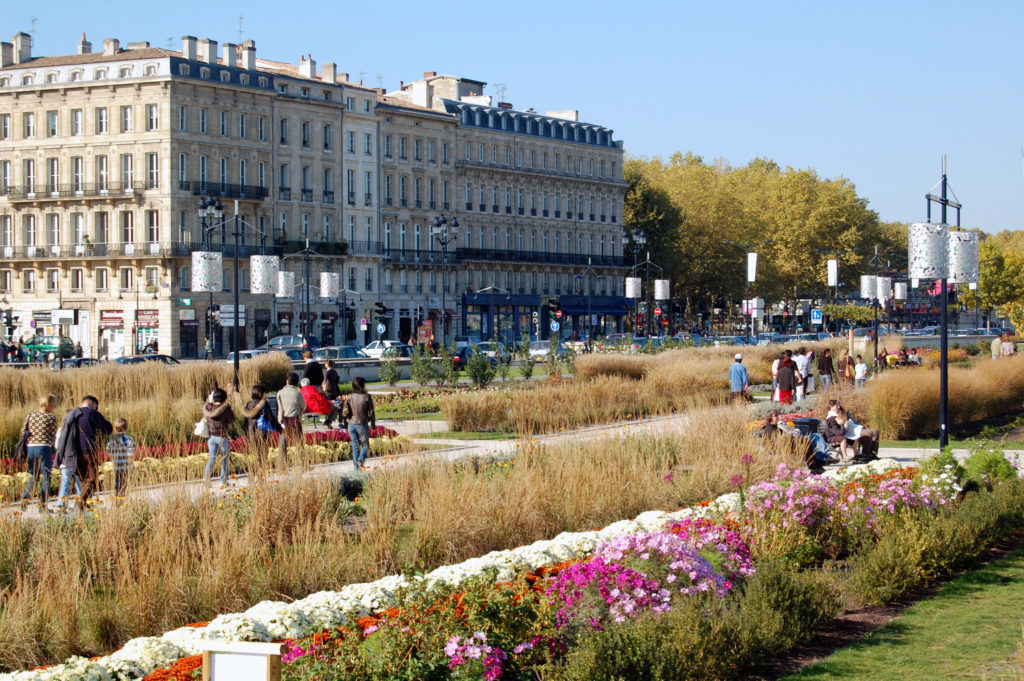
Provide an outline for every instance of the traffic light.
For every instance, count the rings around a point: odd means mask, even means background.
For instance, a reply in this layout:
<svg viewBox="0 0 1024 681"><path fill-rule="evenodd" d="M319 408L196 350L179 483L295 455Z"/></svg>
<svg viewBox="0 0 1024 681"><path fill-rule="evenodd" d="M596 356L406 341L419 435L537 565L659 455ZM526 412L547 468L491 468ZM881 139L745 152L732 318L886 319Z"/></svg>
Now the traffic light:
<svg viewBox="0 0 1024 681"><path fill-rule="evenodd" d="M379 301L375 303L374 313L376 322L380 323L384 323L388 314L389 310L382 302Z"/></svg>
<svg viewBox="0 0 1024 681"><path fill-rule="evenodd" d="M220 325L221 319L220 305L214 305L211 310L211 317L213 325Z"/></svg>
<svg viewBox="0 0 1024 681"><path fill-rule="evenodd" d="M547 302L550 317L553 320L561 318L562 315L560 301L556 298L550 298Z"/></svg>

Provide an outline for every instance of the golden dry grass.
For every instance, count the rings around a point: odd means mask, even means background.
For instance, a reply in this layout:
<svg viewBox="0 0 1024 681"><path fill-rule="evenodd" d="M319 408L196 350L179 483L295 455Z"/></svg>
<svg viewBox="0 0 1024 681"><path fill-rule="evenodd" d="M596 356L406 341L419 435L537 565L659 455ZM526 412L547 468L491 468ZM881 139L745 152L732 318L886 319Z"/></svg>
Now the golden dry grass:
<svg viewBox="0 0 1024 681"><path fill-rule="evenodd" d="M879 428L884 439L904 439L935 435L939 430L939 370L910 368L886 372L869 383L867 415L872 426ZM969 368L954 367L949 370L949 413L950 425L963 424L1024 408L1024 357L1018 357L981 361Z"/></svg>
<svg viewBox="0 0 1024 681"><path fill-rule="evenodd" d="M131 636L150 635L225 612L240 611L263 599L289 599L390 574L410 566L426 569L553 536L562 531L594 529L649 509L674 509L729 490L733 474L749 472L751 482L768 477L778 463L799 461L780 439L770 451L747 433L745 410L694 412L686 433L656 437L602 438L550 448L528 443L513 464L493 462L475 470L432 463L386 469L370 478L362 499L367 511L355 531L337 512L344 507L334 482L297 477L280 484L257 484L241 498L189 500L184 493L169 495L152 504L140 501L77 518L31 523L9 515L0 518L0 670L54 662L74 653L95 654L111 650ZM739 461L743 453L755 454L748 472Z"/></svg>

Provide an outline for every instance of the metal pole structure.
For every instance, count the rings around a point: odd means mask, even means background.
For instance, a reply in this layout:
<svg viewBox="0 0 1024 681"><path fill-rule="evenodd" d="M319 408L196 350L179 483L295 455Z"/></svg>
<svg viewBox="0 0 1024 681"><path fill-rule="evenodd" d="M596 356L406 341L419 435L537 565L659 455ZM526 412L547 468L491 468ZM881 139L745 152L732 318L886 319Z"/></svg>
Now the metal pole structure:
<svg viewBox="0 0 1024 681"><path fill-rule="evenodd" d="M873 265L875 288L874 294L872 298L872 304L874 317L873 321L874 351L873 365L878 369L878 335L879 330L878 321L878 270L879 266L878 251L878 247L876 244L874 256L869 264Z"/></svg>
<svg viewBox="0 0 1024 681"><path fill-rule="evenodd" d="M749 291L750 277L748 272L744 274L745 286L745 303L748 308L748 320L747 331L748 338L752 338L752 319L754 311L754 307L749 299ZM749 269L749 254L755 251L753 249L771 242L771 238L766 240L751 244L746 244L729 241L722 241L723 244L737 247L743 249L747 255L747 266Z"/></svg>
<svg viewBox="0 0 1024 681"><path fill-rule="evenodd" d="M309 305L310 305L310 259L309 240L307 235L305 242L305 276L303 300L304 317L303 326L304 344L308 344L311 333L311 325Z"/></svg>
<svg viewBox="0 0 1024 681"><path fill-rule="evenodd" d="M238 393L240 388L239 379L240 352L239 339L239 307L240 303L239 296L239 258L240 240L239 209L237 199L234 206L235 215L233 219L234 227L233 288L233 322L232 337L233 363L233 392Z"/></svg>
<svg viewBox="0 0 1024 681"><path fill-rule="evenodd" d="M442 213L431 226L430 233L441 244L442 256L442 307L440 316L441 332L441 344L445 345L446 321L447 264L447 247L449 243L457 238L459 223L457 218L453 219L450 226L446 217Z"/></svg>

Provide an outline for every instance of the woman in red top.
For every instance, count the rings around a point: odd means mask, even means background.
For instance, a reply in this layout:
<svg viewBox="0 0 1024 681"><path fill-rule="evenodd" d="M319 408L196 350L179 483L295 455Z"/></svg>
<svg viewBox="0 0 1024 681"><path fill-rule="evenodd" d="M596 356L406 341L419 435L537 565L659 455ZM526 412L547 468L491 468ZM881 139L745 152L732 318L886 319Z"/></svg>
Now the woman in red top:
<svg viewBox="0 0 1024 681"><path fill-rule="evenodd" d="M340 407L335 403L328 400L323 394L318 386L311 385L309 379L303 378L300 383L300 389L306 404L306 412L321 414L326 416L325 425L328 429L336 419L340 419Z"/></svg>

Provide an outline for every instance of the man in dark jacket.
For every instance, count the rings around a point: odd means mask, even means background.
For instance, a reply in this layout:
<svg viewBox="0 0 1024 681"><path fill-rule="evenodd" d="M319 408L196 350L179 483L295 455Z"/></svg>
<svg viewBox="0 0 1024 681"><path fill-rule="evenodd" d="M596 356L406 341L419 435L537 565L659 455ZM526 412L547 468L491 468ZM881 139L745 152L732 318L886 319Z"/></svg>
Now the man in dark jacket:
<svg viewBox="0 0 1024 681"><path fill-rule="evenodd" d="M306 351L303 356L306 362L303 372L302 377L309 380L310 385L320 388L324 380L324 373L322 365L314 358L311 351Z"/></svg>
<svg viewBox="0 0 1024 681"><path fill-rule="evenodd" d="M95 490L98 480L98 458L102 448L99 444L99 436L109 435L113 429L111 424L98 410L98 398L88 395L83 398L81 406L67 414L61 428L61 435L57 443L56 465L76 469L82 483L82 491L79 500L79 508L85 510L88 499Z"/></svg>

